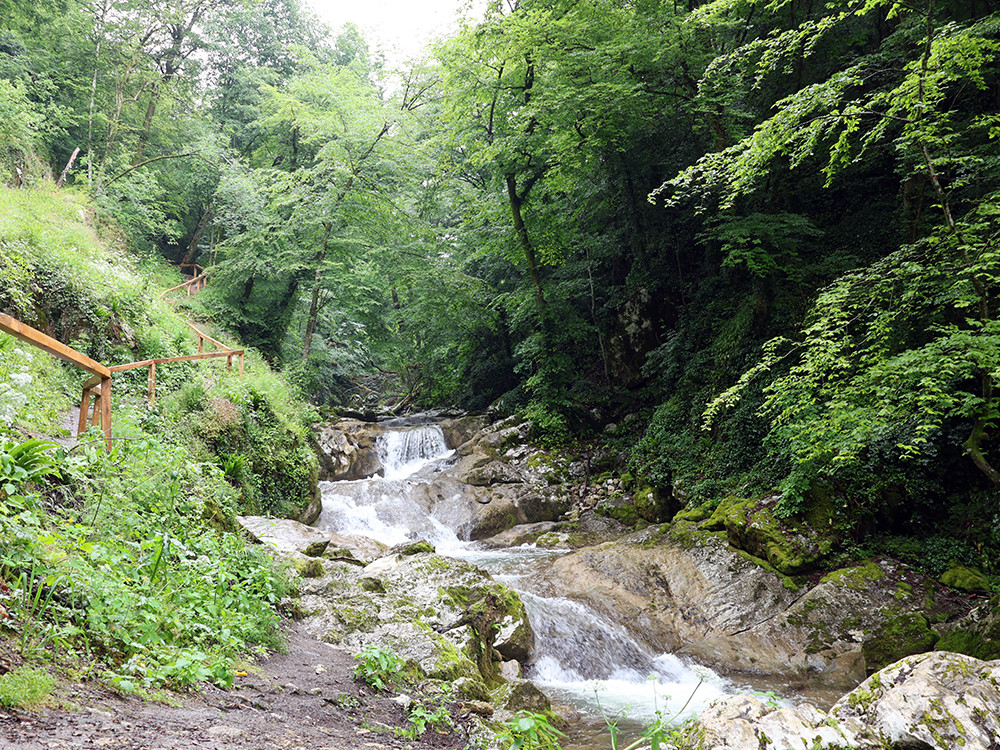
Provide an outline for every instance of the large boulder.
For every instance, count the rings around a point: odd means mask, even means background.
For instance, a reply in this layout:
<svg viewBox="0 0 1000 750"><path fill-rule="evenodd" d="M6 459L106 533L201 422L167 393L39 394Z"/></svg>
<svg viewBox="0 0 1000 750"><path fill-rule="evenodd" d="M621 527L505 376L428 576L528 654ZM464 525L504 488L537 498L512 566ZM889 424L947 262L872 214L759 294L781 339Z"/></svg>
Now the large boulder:
<svg viewBox="0 0 1000 750"><path fill-rule="evenodd" d="M839 700L827 714L811 705L790 706L748 695L729 696L707 708L676 742L678 750L758 750L762 748L809 748L813 750L884 750L888 748L988 750L1000 746L1000 661L983 662L960 654L937 652L904 658L880 671Z"/></svg>
<svg viewBox="0 0 1000 750"><path fill-rule="evenodd" d="M379 436L385 433L386 429L382 424L353 420L342 420L325 426L319 432L316 438L321 466L320 479L330 481L363 479L372 476L384 470L376 449L376 443Z"/></svg>
<svg viewBox="0 0 1000 750"><path fill-rule="evenodd" d="M658 651L676 651L688 644L714 636L742 632L786 609L800 595L793 587L789 588L782 579L732 549L720 535L689 533L688 529L659 527L633 533L616 541L582 549L562 557L553 563L552 574L555 587L565 596L586 601L606 616L624 625L641 641Z"/></svg>
<svg viewBox="0 0 1000 750"><path fill-rule="evenodd" d="M937 584L887 559L833 572L811 588L800 587L765 562L729 545L725 532L707 532L686 521L637 532L613 543L586 548L560 558L552 565L557 587L568 597L583 599L610 618L617 621L654 649L676 652L723 671L769 674L848 690L872 672L904 656L933 649L937 636L923 612L937 594Z"/></svg>
<svg viewBox="0 0 1000 750"><path fill-rule="evenodd" d="M385 544L363 537L341 535L302 524L293 520L256 516L237 517L238 522L253 540L268 547L281 556L301 561L301 558L352 558L360 562L370 562L383 555L386 550Z"/></svg>
<svg viewBox="0 0 1000 750"><path fill-rule="evenodd" d="M500 663L508 659L526 660L533 644L533 635L520 597L473 565L412 547L381 558L361 570L335 562L325 563L323 576L304 580L298 604L306 626L324 640L359 651L369 644L384 646L399 654L421 676L451 681L463 678L470 684L469 693L501 682Z"/></svg>

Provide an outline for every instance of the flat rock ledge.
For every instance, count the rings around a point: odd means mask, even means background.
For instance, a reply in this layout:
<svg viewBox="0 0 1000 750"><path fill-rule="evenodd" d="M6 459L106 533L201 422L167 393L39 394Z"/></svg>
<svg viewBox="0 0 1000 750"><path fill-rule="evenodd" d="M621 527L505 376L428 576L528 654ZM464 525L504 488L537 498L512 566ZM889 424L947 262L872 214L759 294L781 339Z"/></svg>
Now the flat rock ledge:
<svg viewBox="0 0 1000 750"><path fill-rule="evenodd" d="M675 744L677 750L759 750L763 748L807 748L811 750L885 750L889 748L931 750L994 750L1000 747L1000 660L982 661L965 655L946 652L933 652L905 658L877 672L837 702L827 714L808 703L793 707L747 695L730 696L708 707Z"/></svg>

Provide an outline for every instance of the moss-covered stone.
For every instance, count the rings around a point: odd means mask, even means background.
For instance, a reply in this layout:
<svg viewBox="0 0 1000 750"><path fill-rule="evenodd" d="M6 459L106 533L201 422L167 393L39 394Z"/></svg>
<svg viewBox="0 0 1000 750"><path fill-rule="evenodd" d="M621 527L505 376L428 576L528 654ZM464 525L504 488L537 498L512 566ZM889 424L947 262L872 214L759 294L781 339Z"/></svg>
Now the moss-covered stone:
<svg viewBox="0 0 1000 750"><path fill-rule="evenodd" d="M672 519L674 522L683 521L698 523L711 517L714 510L710 504L707 503L693 507L685 508L677 512Z"/></svg>
<svg viewBox="0 0 1000 750"><path fill-rule="evenodd" d="M917 613L902 613L889 609L884 612L885 617L879 629L864 640L862 644L862 651L868 672L872 673L904 657L932 650L938 640L938 635L930 629L926 617Z"/></svg>
<svg viewBox="0 0 1000 750"><path fill-rule="evenodd" d="M1000 595L959 620L936 644L936 650L955 652L965 654L983 660L1000 659Z"/></svg>
<svg viewBox="0 0 1000 750"><path fill-rule="evenodd" d="M394 548L392 551L403 556L407 556L425 553L435 553L435 547L423 539L413 543L404 545L398 548Z"/></svg>
<svg viewBox="0 0 1000 750"><path fill-rule="evenodd" d="M991 590L991 585L988 578L978 569L958 564L955 564L940 576L939 581L942 585L959 590L969 592L985 592Z"/></svg>
<svg viewBox="0 0 1000 750"><path fill-rule="evenodd" d="M709 531L725 531L731 545L769 563L772 567L784 575L795 575L813 570L817 561L830 552L832 541L816 533L802 521L792 525L779 521L773 514L774 502L754 501L732 496L723 500L707 520L701 523L700 528Z"/></svg>
<svg viewBox="0 0 1000 750"><path fill-rule="evenodd" d="M863 591L869 588L872 584L885 578L885 573L879 565L872 560L863 565L840 569L827 574L821 579L821 583L832 582L846 587L855 591Z"/></svg>

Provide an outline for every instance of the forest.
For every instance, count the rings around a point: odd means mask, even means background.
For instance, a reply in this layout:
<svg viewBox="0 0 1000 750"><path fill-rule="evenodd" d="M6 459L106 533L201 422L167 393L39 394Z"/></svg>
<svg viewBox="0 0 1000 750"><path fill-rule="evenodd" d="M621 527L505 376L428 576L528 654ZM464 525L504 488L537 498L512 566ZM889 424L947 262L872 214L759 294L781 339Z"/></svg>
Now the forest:
<svg viewBox="0 0 1000 750"><path fill-rule="evenodd" d="M735 493L778 496L777 515L789 518L813 506L831 506L852 543L868 542L875 527L890 546L901 536L941 535L950 555L982 563L995 557L1000 450L991 436L998 416L997 255L998 18L989 2L754 2L497 2L414 61L391 69L354 27L326 30L296 0L223 0L6 2L0 8L1 160L7 185L25 188L60 174L79 150L66 179L143 254L208 267L210 289L195 305L293 379L316 405L397 410L444 405L528 414L543 442L608 439L630 451L633 474L675 510ZM39 308L5 278L3 309L31 320ZM4 273L17 267L16 251L5 246Z"/></svg>
<svg viewBox="0 0 1000 750"><path fill-rule="evenodd" d="M9 192L69 195L148 274L167 274L167 264L198 264L207 270L208 288L180 305L258 353L260 373L279 372L317 415L395 413L438 407L526 417L538 445L580 451L607 445L624 456L626 481L652 499L649 522L736 496L756 499L784 530L806 522L831 535L831 554L847 561L887 553L937 574L956 561L1000 576L1000 307L1000 9L985 0L498 0L405 64L389 64L354 26L327 30L299 0L0 0L0 177ZM128 350L130 360L176 353L176 331L145 337L129 327L137 314L127 296L111 296L88 308L68 277L39 278L34 238L0 242L0 309L99 359ZM286 397L271 413L305 433ZM242 499L270 503L258 480Z"/></svg>

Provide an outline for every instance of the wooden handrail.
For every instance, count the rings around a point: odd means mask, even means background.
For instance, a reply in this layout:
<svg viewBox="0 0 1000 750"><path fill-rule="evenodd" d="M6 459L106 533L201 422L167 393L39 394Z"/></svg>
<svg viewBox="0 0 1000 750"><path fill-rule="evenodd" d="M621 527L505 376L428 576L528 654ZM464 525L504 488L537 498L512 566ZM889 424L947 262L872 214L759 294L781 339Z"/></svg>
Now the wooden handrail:
<svg viewBox="0 0 1000 750"><path fill-rule="evenodd" d="M95 375L104 378L110 377L110 369L51 337L5 314L0 313L0 329L26 343L30 344Z"/></svg>
<svg viewBox="0 0 1000 750"><path fill-rule="evenodd" d="M200 283L206 281L206 275L202 272L189 280L173 287L161 293L161 298L170 293L187 287L190 297L190 292L192 285L198 286L197 291L204 287L204 283Z"/></svg>
<svg viewBox="0 0 1000 750"><path fill-rule="evenodd" d="M112 372L119 372L142 367L148 367L152 365L177 362L201 360L205 359L238 356L244 355L244 350L226 350L228 351L211 352L147 360L112 366L108 369Z"/></svg>
<svg viewBox="0 0 1000 750"><path fill-rule="evenodd" d="M110 452L112 439L111 424L111 370L105 366L51 337L5 314L0 313L0 329L22 341L93 374L84 384L79 427L79 433L85 430L91 395L95 397L95 401L92 424L99 424L105 436L106 449Z"/></svg>
<svg viewBox="0 0 1000 750"><path fill-rule="evenodd" d="M201 353L202 348L201 339L207 340L223 351L236 351L206 334L189 322L186 322L187 326L199 336L199 353Z"/></svg>
<svg viewBox="0 0 1000 750"><path fill-rule="evenodd" d="M238 357L240 377L244 375L245 349L232 349L202 332L191 324L186 323L199 337L199 354L153 359L108 367L95 361L49 336L5 314L0 313L0 330L9 334L20 340L93 374L82 385L82 395L78 428L78 434L85 431L89 422L94 425L100 424L105 436L107 450L111 451L111 411L112 373L145 367L149 367L148 384L149 401L152 406L155 398L155 373L157 364L202 360L225 357L230 369L234 357ZM203 340L207 340L219 348L218 352L201 352ZM93 415L89 421L91 404L93 397Z"/></svg>

